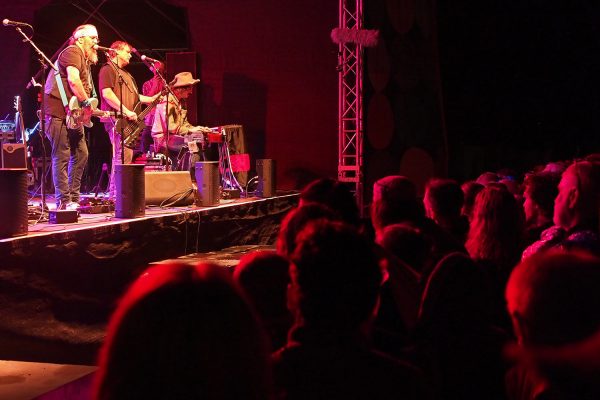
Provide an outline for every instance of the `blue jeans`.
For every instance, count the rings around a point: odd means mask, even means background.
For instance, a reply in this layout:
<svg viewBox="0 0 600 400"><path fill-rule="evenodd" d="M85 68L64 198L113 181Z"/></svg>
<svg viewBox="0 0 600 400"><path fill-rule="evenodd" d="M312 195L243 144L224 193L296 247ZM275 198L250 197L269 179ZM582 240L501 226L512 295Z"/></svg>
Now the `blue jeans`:
<svg viewBox="0 0 600 400"><path fill-rule="evenodd" d="M83 127L79 130L70 130L66 128L65 120L60 118L46 116L46 135L50 141L53 149L51 153L53 181L55 188L55 194L57 203L68 203L69 201L78 202L80 198L81 179L87 163L88 157L88 149L84 134Z"/></svg>

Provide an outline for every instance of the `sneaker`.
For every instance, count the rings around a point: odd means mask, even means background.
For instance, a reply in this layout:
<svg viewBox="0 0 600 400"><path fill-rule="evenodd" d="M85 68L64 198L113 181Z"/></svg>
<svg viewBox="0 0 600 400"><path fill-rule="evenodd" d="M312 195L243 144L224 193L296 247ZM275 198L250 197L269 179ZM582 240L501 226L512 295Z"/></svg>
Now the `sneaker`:
<svg viewBox="0 0 600 400"><path fill-rule="evenodd" d="M64 209L73 211L79 209L80 205L78 202L73 202L71 201L66 204Z"/></svg>

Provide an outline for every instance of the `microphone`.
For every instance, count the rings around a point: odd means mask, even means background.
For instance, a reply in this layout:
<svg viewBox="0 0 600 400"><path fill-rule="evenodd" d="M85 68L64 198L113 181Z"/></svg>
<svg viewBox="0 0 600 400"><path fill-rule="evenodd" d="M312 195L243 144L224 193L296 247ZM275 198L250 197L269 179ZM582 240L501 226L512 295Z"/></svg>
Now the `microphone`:
<svg viewBox="0 0 600 400"><path fill-rule="evenodd" d="M23 27L27 27L32 28L32 26L30 24L22 22L14 21L12 21L8 19L4 19L3 21L3 25L6 26Z"/></svg>
<svg viewBox="0 0 600 400"><path fill-rule="evenodd" d="M113 49L106 47L95 44L93 47L96 50L105 51L109 52L113 50Z"/></svg>
<svg viewBox="0 0 600 400"><path fill-rule="evenodd" d="M142 61L148 61L154 63L159 63L162 62L158 60L150 57L148 57L145 55L141 55L141 57L140 57Z"/></svg>

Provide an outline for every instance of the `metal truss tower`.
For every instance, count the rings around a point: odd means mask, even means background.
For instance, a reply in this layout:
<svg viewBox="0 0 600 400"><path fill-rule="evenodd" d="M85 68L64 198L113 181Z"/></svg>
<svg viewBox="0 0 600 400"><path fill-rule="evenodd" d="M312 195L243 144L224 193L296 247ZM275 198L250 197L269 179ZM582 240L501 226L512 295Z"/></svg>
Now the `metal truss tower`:
<svg viewBox="0 0 600 400"><path fill-rule="evenodd" d="M339 44L338 68L339 76L338 86L339 92L338 119L338 181L354 184L357 203L361 214L364 210L363 171L363 61L363 46L356 43L347 42ZM339 29L361 30L363 23L363 0L339 0Z"/></svg>

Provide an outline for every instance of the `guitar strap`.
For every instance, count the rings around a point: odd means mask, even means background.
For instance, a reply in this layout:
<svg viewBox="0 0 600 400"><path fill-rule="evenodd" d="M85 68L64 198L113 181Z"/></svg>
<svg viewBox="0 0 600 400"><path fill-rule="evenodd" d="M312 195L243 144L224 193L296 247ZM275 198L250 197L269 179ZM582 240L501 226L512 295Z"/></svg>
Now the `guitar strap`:
<svg viewBox="0 0 600 400"><path fill-rule="evenodd" d="M60 75L60 71L58 63L58 58L54 64L56 68L54 74L57 85L61 98L64 107L67 107L68 101L62 80ZM91 78L91 74L88 69L87 79L88 77L88 84L90 84L91 89L91 97L97 98L97 94L95 88L94 82ZM59 57L60 59L60 54ZM89 65L88 68L89 70Z"/></svg>
<svg viewBox="0 0 600 400"><path fill-rule="evenodd" d="M56 82L61 98L64 107L67 107L68 102L67 99L66 94L60 74L59 66L58 63L58 59L57 59L54 64L56 69L54 73L55 78Z"/></svg>

